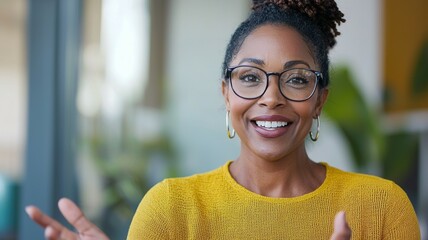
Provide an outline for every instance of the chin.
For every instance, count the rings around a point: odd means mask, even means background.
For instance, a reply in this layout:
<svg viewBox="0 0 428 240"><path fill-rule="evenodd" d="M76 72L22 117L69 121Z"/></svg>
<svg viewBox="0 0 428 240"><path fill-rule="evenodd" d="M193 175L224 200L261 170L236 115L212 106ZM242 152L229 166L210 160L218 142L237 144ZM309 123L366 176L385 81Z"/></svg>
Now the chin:
<svg viewBox="0 0 428 240"><path fill-rule="evenodd" d="M261 158L266 161L271 162L275 162L285 158L288 154L287 155L287 151L278 151L278 148L272 148L272 146L271 146L268 148L258 149L254 151L255 154Z"/></svg>
<svg viewBox="0 0 428 240"><path fill-rule="evenodd" d="M261 158L266 161L270 162L274 162L279 161L284 159L288 156L299 156L298 151L299 153L301 149L299 146L301 145L292 145L288 143L288 144L283 141L279 143L277 142L267 141L269 142L254 142L250 145L249 149L251 149L251 152L260 158Z"/></svg>

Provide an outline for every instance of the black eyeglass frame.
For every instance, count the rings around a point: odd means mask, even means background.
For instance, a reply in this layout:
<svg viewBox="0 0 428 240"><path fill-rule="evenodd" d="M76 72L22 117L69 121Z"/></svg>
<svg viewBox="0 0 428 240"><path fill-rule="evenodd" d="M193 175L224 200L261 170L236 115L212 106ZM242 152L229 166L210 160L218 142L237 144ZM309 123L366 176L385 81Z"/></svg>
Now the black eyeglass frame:
<svg viewBox="0 0 428 240"><path fill-rule="evenodd" d="M225 72L225 79L227 79L228 80L233 92L239 97L245 99L249 100L253 100L262 97L265 93L267 89L269 86L269 76L274 75L278 77L278 86L280 86L280 76L286 72L293 70L304 70L312 72L315 74L316 78L315 86L310 95L306 98L302 100L299 100L291 99L288 97L282 92L281 87L278 87L280 92L282 96L288 100L296 102L301 102L305 101L309 99L313 96L315 92L318 87L318 83L323 81L323 76L321 72L310 69L304 68L293 68L285 70L281 72L267 72L261 68L249 65L237 65L239 66L232 67L228 67ZM250 98L246 97L244 97L238 94L233 87L233 85L231 79L231 74L233 70L241 67L249 67L257 69L263 72L266 76L267 82L266 86L264 90L259 96Z"/></svg>

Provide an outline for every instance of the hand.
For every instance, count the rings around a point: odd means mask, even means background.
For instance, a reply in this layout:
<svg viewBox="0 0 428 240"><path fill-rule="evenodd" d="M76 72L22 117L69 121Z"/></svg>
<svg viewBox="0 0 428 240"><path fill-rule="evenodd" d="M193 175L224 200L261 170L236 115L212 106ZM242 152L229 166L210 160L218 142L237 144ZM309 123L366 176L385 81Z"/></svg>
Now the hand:
<svg viewBox="0 0 428 240"><path fill-rule="evenodd" d="M352 232L346 220L345 212L341 211L342 212L337 213L335 217L334 224L334 231L331 237L331 240L350 240L351 238Z"/></svg>
<svg viewBox="0 0 428 240"><path fill-rule="evenodd" d="M79 239L86 240L108 240L109 238L95 225L86 218L80 208L76 206L76 204L67 198L63 198L58 201L58 206L61 212L66 219L77 231L77 233L68 229L64 226L55 220L51 218L45 214L35 206L29 206L25 209L30 218L35 222L45 229L45 238L49 240L54 240L58 239L67 240L75 240Z"/></svg>

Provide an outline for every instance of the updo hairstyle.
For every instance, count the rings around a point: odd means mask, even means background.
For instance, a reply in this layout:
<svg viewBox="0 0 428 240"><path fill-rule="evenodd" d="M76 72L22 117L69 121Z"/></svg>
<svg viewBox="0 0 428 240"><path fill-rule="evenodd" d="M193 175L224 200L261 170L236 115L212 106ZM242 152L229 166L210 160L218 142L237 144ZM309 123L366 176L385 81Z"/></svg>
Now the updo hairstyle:
<svg viewBox="0 0 428 240"><path fill-rule="evenodd" d="M269 24L288 26L300 33L307 44L318 65L323 76L323 80L319 84L320 89L327 87L329 84L329 60L328 55L329 51L336 43L335 37L341 34L336 27L345 21L344 15L338 8L335 0L253 0L252 14L238 27L232 36L226 50L224 61L222 66L223 78L225 77L225 73L231 62L238 52L247 36L258 27Z"/></svg>

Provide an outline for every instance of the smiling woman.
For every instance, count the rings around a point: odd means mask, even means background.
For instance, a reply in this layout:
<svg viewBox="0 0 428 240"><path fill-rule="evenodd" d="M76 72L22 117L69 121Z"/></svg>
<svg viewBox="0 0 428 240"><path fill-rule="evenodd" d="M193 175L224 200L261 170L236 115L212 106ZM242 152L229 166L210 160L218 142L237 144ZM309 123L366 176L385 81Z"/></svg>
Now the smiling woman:
<svg viewBox="0 0 428 240"><path fill-rule="evenodd" d="M183 178L166 179L152 188L142 200L134 216L129 230L128 239L343 239L380 239L420 239L419 227L414 210L405 192L393 182L376 177L346 172L309 158L305 145L305 140L309 134L313 142L317 140L319 131L319 118L328 95L328 52L335 44L335 37L339 34L335 26L345 21L334 1L279 1L254 1L253 12L238 28L232 36L226 52L223 68L222 92L225 99L228 137L233 137L235 131L240 139L240 152L237 158L210 172ZM78 230L81 238L107 238L100 230L85 220L79 209L67 200L61 200L60 209L66 217ZM47 237L78 237L38 211L36 207L28 207L30 217L46 228ZM314 135L310 129L315 119L318 129Z"/></svg>
<svg viewBox="0 0 428 240"><path fill-rule="evenodd" d="M313 81L306 91L300 91L283 84L284 79L277 77L278 81L270 80L270 86L266 83L266 89L263 94L252 100L244 99L236 94L230 94L226 80L223 85L223 92L225 96L227 110L231 112L232 123L241 140L241 154L236 163L238 163L240 158L247 159L254 153L262 158L275 160L286 157L296 158L296 154L306 154L304 147L304 141L312 124L312 119L316 119L320 115L322 106L328 93L325 89L315 91L315 83L317 78L314 72L318 67L311 55L307 46L300 34L291 28L286 26L264 25L254 30L244 41L239 51L229 65L250 64L255 67L263 68L271 72L285 71L285 73L298 70L313 73L312 77L305 76L305 81ZM278 121L287 122L286 126L274 129L260 126L255 123L259 121ZM235 82L232 75L230 87ZM259 60L249 62L249 58ZM291 93L288 97L283 93ZM244 149L249 150L251 154L247 153ZM284 81L289 83L289 78ZM257 153L270 155L264 156Z"/></svg>

